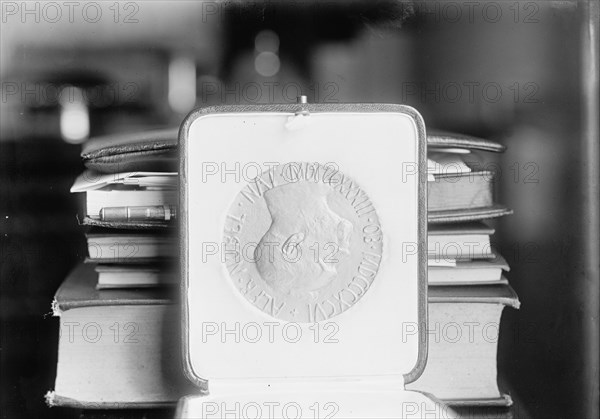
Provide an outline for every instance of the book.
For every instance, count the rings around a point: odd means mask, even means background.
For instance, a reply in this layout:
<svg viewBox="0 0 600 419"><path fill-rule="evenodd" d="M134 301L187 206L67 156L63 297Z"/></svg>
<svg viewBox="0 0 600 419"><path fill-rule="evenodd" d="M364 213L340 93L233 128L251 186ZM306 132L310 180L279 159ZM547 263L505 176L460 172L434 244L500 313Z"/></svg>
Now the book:
<svg viewBox="0 0 600 419"><path fill-rule="evenodd" d="M179 397L192 392L189 384L183 377L178 345L180 324L173 298L163 290L96 290L97 274L93 265L82 264L73 271L58 290L53 305L53 313L60 318L59 356L55 389L46 396L49 405L59 405L102 408L118 408L167 405L175 404ZM416 381L407 385L407 389L428 392L453 405L509 405L510 398L501 393L496 382L497 328L503 308L507 306L518 308L519 302L509 285L492 286L451 287L429 287L429 359L423 375Z"/></svg>
<svg viewBox="0 0 600 419"><path fill-rule="evenodd" d="M176 237L163 231L145 230L131 230L109 229L94 227L86 234L88 251L89 256L88 261L94 262L115 263L143 263L148 260L158 260L174 258L178 255L178 246Z"/></svg>
<svg viewBox="0 0 600 419"><path fill-rule="evenodd" d="M64 406L111 409L169 405L191 390L182 372L179 343L179 309L173 302L173 297L163 290L96 290L97 276L93 266L82 264L73 270L58 290L52 305L54 315L60 317L60 332L56 380L54 390L47 393L46 400L50 406Z"/></svg>
<svg viewBox="0 0 600 419"><path fill-rule="evenodd" d="M98 275L97 286L98 289L135 288L151 287L172 286L178 284L179 280L178 276L171 267L163 265L139 265L107 264L99 264L94 267Z"/></svg>
<svg viewBox="0 0 600 419"><path fill-rule="evenodd" d="M170 190L99 190L86 192L85 211L86 217L100 220L100 210L109 207L159 206L166 205L175 205L178 200L178 192Z"/></svg>
<svg viewBox="0 0 600 419"><path fill-rule="evenodd" d="M471 221L482 220L496 218L511 215L514 211L504 206L496 203L490 206L465 209L439 210L428 212L428 223L431 225L439 223L466 222Z"/></svg>
<svg viewBox="0 0 600 419"><path fill-rule="evenodd" d="M513 412L514 408L512 399L509 396L505 395L502 399L483 400L479 400L474 404L461 405L449 404L460 419L511 419L515 418L520 419L526 419L530 417L526 415L524 416L521 411L515 413Z"/></svg>
<svg viewBox="0 0 600 419"><path fill-rule="evenodd" d="M457 223L495 218L511 214L511 210L493 201L494 177L493 171L485 170L476 151L504 152L505 147L495 142L457 134L439 133L428 134L428 222L432 225L440 223Z"/></svg>
<svg viewBox="0 0 600 419"><path fill-rule="evenodd" d="M71 188L71 193L84 193L83 206L83 220L82 224L116 228L158 228L165 227L169 223L148 221L138 222L129 222L125 220L117 221L106 221L101 218L101 210L107 208L128 207L176 206L178 199L177 189L178 179L178 172L127 172L104 174L87 170L77 178Z"/></svg>
<svg viewBox="0 0 600 419"><path fill-rule="evenodd" d="M138 133L116 134L92 138L84 144L81 155L84 164L91 169L103 173L113 173L148 170L169 171L177 170L178 162L178 126L173 128L157 129ZM427 141L429 150L445 152L449 150L478 150L497 153L505 151L505 147L497 142L468 135L437 130L428 130Z"/></svg>
<svg viewBox="0 0 600 419"><path fill-rule="evenodd" d="M431 211L446 210L452 210L476 208L489 207L493 205L493 172L484 170L479 171L460 173L451 173L434 175L435 180L428 182L428 209Z"/></svg>
<svg viewBox="0 0 600 419"><path fill-rule="evenodd" d="M84 144L81 154L84 164L90 169L103 173L118 173L128 171L170 171L177 170L178 158L177 144L178 140L178 127L158 129L141 132L109 135L94 138Z"/></svg>
<svg viewBox="0 0 600 419"><path fill-rule="evenodd" d="M105 207L146 207L166 205L176 207L179 199L178 191L170 186L178 173L172 172L166 173L162 182L163 186L155 187L145 187L132 184L133 180L143 182L143 177L133 176L129 173L109 174L118 181L105 183L99 188L84 181L91 176L98 178L99 175L86 172L77 179L71 189L72 192L85 194L82 224L102 227L143 229L148 228L162 228L173 226L171 222L151 221L130 222L126 221L105 221L100 218L100 211ZM442 223L472 221L498 217L510 214L513 212L502 205L493 203L492 194L492 172L480 171L478 172L467 172L434 174L434 180L428 182L428 221L433 224ZM126 185L121 181L128 178L130 183Z"/></svg>
<svg viewBox="0 0 600 419"><path fill-rule="evenodd" d="M427 140L429 150L438 150L443 151L449 149L478 150L498 153L505 151L506 147L494 141L464 134L433 129L428 129Z"/></svg>
<svg viewBox="0 0 600 419"><path fill-rule="evenodd" d="M428 362L422 375L414 382L407 385L408 389L428 392L451 404L474 404L495 399L498 403L505 398L497 384L497 366L496 362L501 314L505 307L518 308L520 304L515 292L506 284L485 286L447 286L429 287L429 312L428 327L429 345Z"/></svg>
<svg viewBox="0 0 600 419"><path fill-rule="evenodd" d="M501 255L497 254L495 258L489 259L458 261L452 264L433 266L428 266L428 281L429 285L458 285L481 284L493 284L507 281L503 277L503 273L509 271L509 267L505 260Z"/></svg>
<svg viewBox="0 0 600 419"><path fill-rule="evenodd" d="M481 222L469 222L471 223L449 224L437 224L429 226L428 231L428 259L455 260L488 259L494 256L493 254L490 242L490 235L494 234L494 229Z"/></svg>
<svg viewBox="0 0 600 419"><path fill-rule="evenodd" d="M92 138L84 146L81 156L86 167L98 173L117 174L124 172L151 171L174 172L178 169L178 130L174 128L136 133L115 135ZM459 169L452 169L457 164L446 161L439 161L437 169L434 161L434 168L433 181L428 182L429 192L429 205L428 222L435 223L458 222L500 217L511 214L512 210L492 201L491 171L474 170L467 164L468 172L464 172L464 165ZM429 130L427 140L430 156L443 160L449 158L442 155L468 154L474 151L481 151L498 153L504 151L505 147L493 141L461 134ZM92 225L117 228L147 228L168 227L170 223L148 223L106 222L98 219L99 204L95 201L81 221L85 225ZM177 196L162 199L161 203L174 204L178 202ZM98 195L98 200L104 199Z"/></svg>

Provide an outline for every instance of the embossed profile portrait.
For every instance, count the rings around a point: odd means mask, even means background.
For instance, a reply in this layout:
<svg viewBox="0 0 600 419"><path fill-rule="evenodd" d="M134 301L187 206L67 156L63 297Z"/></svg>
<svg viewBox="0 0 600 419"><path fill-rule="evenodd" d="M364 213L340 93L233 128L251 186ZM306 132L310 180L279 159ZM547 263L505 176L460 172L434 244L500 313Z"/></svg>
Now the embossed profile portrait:
<svg viewBox="0 0 600 419"><path fill-rule="evenodd" d="M334 317L350 308L363 297L375 279L382 258L383 236L378 216L370 199L355 181L338 170L318 164L301 162L274 167L243 187L232 203L224 225L224 242L230 246L225 254L224 265L229 272L232 284L248 302L272 317L297 322L314 322Z"/></svg>
<svg viewBox="0 0 600 419"><path fill-rule="evenodd" d="M273 289L288 294L306 294L320 289L328 285L337 275L336 265L349 253L349 247L353 229L351 222L341 217L330 208L327 201L328 194L332 193L332 189L324 184L305 181L301 181L276 187L266 192L264 196L272 221L271 226L261 239L255 251L255 257L259 274Z"/></svg>

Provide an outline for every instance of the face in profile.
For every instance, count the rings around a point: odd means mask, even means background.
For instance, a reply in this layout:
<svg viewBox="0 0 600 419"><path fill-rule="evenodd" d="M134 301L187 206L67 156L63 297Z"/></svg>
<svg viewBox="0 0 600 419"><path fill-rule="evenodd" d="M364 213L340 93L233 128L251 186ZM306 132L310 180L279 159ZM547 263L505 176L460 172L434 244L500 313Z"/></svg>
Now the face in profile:
<svg viewBox="0 0 600 419"><path fill-rule="evenodd" d="M275 290L288 294L307 295L328 285L337 275L337 265L348 255L353 227L351 222L335 213L328 204L327 196L334 191L325 184L306 181L301 181L276 187L266 192L264 196L272 221L270 226L256 247L254 255L257 269L262 278Z"/></svg>

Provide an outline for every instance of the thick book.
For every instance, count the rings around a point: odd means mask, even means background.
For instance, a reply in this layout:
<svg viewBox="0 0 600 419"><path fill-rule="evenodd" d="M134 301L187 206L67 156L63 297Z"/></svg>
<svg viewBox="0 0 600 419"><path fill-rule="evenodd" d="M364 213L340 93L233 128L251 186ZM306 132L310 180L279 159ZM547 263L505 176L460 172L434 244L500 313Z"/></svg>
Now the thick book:
<svg viewBox="0 0 600 419"><path fill-rule="evenodd" d="M501 314L505 307L519 308L520 304L516 294L508 284L486 286L451 286L429 287L429 312L428 325L429 347L428 361L425 370L419 379L407 385L408 389L428 392L451 404L466 405L507 403L508 399L504 396L497 383L497 354Z"/></svg>
<svg viewBox="0 0 600 419"><path fill-rule="evenodd" d="M494 172L489 170L480 162L478 154L472 151L481 150L499 152L503 151L504 147L494 142L475 138L448 134L440 135L428 134L428 222L432 225L440 223L455 223L481 220L509 215L512 211L494 201Z"/></svg>
<svg viewBox="0 0 600 419"><path fill-rule="evenodd" d="M173 302L173 298L163 290L96 290L97 276L92 265L81 264L71 273L57 291L53 305L53 313L60 318L60 332L56 381L54 390L47 393L46 399L49 406L64 406L114 409L170 405L189 390L187 381L183 376L179 344L179 309Z"/></svg>
<svg viewBox="0 0 600 419"><path fill-rule="evenodd" d="M191 392L190 384L183 378L178 335L180 327L179 311L170 295L163 290L96 290L97 275L93 265L80 265L69 276L56 293L53 309L55 315L61 317L59 351L55 389L46 395L49 405L103 408L112 409L175 404L180 397ZM506 285L485 287L429 287L429 359L423 375L407 388L428 392L453 405L468 406L501 406L510 404L510 398L500 392L496 383L496 333L501 311L505 306L518 307L519 303L513 291ZM486 332L486 339L469 339L469 327L473 336L482 338ZM459 329L462 337L457 340L456 334Z"/></svg>

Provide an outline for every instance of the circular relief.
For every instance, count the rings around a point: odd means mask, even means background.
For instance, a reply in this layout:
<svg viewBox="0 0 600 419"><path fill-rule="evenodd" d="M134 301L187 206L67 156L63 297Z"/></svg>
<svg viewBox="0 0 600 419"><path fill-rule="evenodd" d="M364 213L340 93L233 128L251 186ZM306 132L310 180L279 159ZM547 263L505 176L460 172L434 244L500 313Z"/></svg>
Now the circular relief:
<svg viewBox="0 0 600 419"><path fill-rule="evenodd" d="M259 175L254 181L244 186L235 199L229 211L224 228L224 261L235 286L251 304L273 317L292 322L315 322L329 319L352 307L369 289L379 269L382 252L382 234L378 216L372 202L356 182L332 166L315 163L289 163L273 167Z"/></svg>

